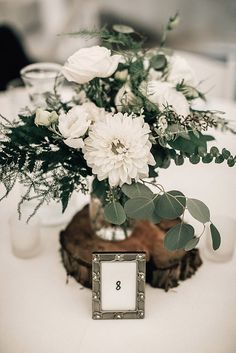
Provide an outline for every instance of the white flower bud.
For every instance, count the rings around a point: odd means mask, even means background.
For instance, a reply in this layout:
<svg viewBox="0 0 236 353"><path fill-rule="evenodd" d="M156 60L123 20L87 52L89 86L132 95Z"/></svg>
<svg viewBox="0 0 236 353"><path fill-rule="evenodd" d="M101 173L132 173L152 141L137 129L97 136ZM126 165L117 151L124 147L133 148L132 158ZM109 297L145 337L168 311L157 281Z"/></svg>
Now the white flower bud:
<svg viewBox="0 0 236 353"><path fill-rule="evenodd" d="M180 21L180 18L178 13L177 13L172 17L170 18L168 24L167 28L168 30L172 30L176 28L178 25Z"/></svg>
<svg viewBox="0 0 236 353"><path fill-rule="evenodd" d="M168 125L167 121L165 116L160 116L158 120L158 127L161 132L163 132L167 129Z"/></svg>
<svg viewBox="0 0 236 353"><path fill-rule="evenodd" d="M126 81L126 80L128 76L128 71L129 70L125 69L121 71L117 71L115 74L115 79L122 81Z"/></svg>
<svg viewBox="0 0 236 353"><path fill-rule="evenodd" d="M49 112L40 108L39 107L36 111L35 121L34 119L34 121L37 126L39 125L48 127L49 126L52 124L57 122L58 120L58 116L56 112L55 111L51 112Z"/></svg>

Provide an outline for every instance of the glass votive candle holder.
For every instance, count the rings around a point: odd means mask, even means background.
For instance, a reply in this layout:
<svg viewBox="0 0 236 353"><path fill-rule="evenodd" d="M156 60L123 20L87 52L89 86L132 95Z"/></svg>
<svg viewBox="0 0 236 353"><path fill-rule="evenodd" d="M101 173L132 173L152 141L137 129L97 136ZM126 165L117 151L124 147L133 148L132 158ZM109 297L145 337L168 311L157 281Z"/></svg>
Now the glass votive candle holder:
<svg viewBox="0 0 236 353"><path fill-rule="evenodd" d="M22 215L20 220L17 211L11 216L9 221L10 231L10 239L12 252L16 257L23 258L31 258L36 256L40 253L41 249L40 226L40 220L37 215L33 216L27 224L27 219L29 215L29 212L27 212L27 209L22 209Z"/></svg>
<svg viewBox="0 0 236 353"><path fill-rule="evenodd" d="M7 84L6 90L7 88L7 97L9 100L9 111L12 120L16 119L18 115L25 107L29 105L29 98L27 93L25 87L23 80L21 78L17 78L12 80Z"/></svg>
<svg viewBox="0 0 236 353"><path fill-rule="evenodd" d="M29 95L29 97L34 107L40 107L42 108L46 106L45 96L49 92L53 92L55 86L60 86L64 79L61 73L62 66L58 64L54 63L43 62L41 63L37 63L31 64L23 68L20 72L22 80L23 80Z"/></svg>
<svg viewBox="0 0 236 353"><path fill-rule="evenodd" d="M203 251L204 256L209 260L217 262L227 262L231 260L233 256L235 248L236 236L236 219L226 215L215 215L212 219L213 224L216 226L220 233L221 237L221 244L218 250L213 250L211 237L210 226L207 226L205 233L205 245Z"/></svg>

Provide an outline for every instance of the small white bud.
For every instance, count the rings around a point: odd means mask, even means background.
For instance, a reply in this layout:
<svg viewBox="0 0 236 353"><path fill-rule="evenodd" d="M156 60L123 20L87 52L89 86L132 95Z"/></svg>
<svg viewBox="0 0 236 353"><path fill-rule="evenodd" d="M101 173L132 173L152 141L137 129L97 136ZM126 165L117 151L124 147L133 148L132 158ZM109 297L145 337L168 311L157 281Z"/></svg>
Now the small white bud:
<svg viewBox="0 0 236 353"><path fill-rule="evenodd" d="M126 81L126 80L128 76L128 71L129 70L125 69L121 71L117 71L115 74L115 79L122 81Z"/></svg>
<svg viewBox="0 0 236 353"><path fill-rule="evenodd" d="M39 107L36 111L35 121L34 121L37 126L39 126L39 125L48 127L52 124L57 122L58 120L58 116L56 112L55 111L51 112L49 112L40 108Z"/></svg>

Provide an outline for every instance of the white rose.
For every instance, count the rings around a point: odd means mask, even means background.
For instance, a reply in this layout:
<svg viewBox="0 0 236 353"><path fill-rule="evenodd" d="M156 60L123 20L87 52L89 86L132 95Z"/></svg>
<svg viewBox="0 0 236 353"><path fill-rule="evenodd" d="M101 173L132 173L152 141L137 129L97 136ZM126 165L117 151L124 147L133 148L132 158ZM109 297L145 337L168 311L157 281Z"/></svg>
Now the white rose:
<svg viewBox="0 0 236 353"><path fill-rule="evenodd" d="M72 81L81 84L88 82L94 78L99 77L103 78L111 76L116 70L121 59L121 55L111 55L111 51L104 47L98 46L92 46L94 47L80 49L75 53L71 56L70 56L62 69L62 72L68 81Z"/></svg>
<svg viewBox="0 0 236 353"><path fill-rule="evenodd" d="M40 108L39 107L36 111L35 121L34 119L34 121L37 126L39 125L48 127L52 124L57 122L58 120L58 116L56 112L55 111L51 112L49 112Z"/></svg>
<svg viewBox="0 0 236 353"><path fill-rule="evenodd" d="M91 123L89 118L89 114L85 107L81 106L76 106L69 110L67 114L63 114L59 116L59 121L58 128L61 134L64 139L64 143L73 148L79 149L83 147L84 143L82 138L85 134L89 127Z"/></svg>
<svg viewBox="0 0 236 353"><path fill-rule="evenodd" d="M88 119L92 122L102 121L107 113L104 108L100 108L96 106L93 102L86 102L81 106L84 108L88 115Z"/></svg>
<svg viewBox="0 0 236 353"><path fill-rule="evenodd" d="M169 58L169 71L167 79L170 82L176 85L176 84L180 83L184 80L185 85L195 86L197 84L197 80L194 72L185 59L177 55L174 55Z"/></svg>
<svg viewBox="0 0 236 353"><path fill-rule="evenodd" d="M115 104L117 108L118 111L121 111L123 106L125 106L133 103L136 98L131 89L130 85L127 83L125 83L119 90L115 98Z"/></svg>
<svg viewBox="0 0 236 353"><path fill-rule="evenodd" d="M166 105L170 105L175 112L179 115L186 117L190 113L189 109L189 105L188 102L185 97L181 92L176 91L176 90L171 84L167 82L155 81L150 81L147 85L147 89L146 93L147 97L152 103L157 104L160 111L164 110Z"/></svg>

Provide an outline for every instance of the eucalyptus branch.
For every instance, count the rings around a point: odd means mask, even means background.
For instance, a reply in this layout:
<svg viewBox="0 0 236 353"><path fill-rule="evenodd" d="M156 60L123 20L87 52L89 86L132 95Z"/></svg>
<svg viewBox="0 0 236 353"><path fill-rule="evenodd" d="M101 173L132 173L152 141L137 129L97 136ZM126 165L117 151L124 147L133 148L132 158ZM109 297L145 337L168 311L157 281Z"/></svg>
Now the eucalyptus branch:
<svg viewBox="0 0 236 353"><path fill-rule="evenodd" d="M200 238L201 238L205 231L206 227L205 223L204 225L203 223L203 229L199 236L197 237Z"/></svg>
<svg viewBox="0 0 236 353"><path fill-rule="evenodd" d="M184 209L186 209L185 205L184 207L183 204L177 199L180 198L186 199L184 195L182 196L183 195L178 195L178 198L174 196L168 192L164 193L168 195L168 196L173 198L173 200L174 198L176 202L179 203L180 206Z"/></svg>
<svg viewBox="0 0 236 353"><path fill-rule="evenodd" d="M165 46L167 37L169 31L173 30L179 23L180 18L179 17L179 13L177 12L172 18L171 16L165 28L164 29L161 40L160 47L161 48Z"/></svg>
<svg viewBox="0 0 236 353"><path fill-rule="evenodd" d="M156 184L143 179L140 180L145 184L149 184L157 188L162 192L165 193L165 191L164 187L160 184Z"/></svg>

